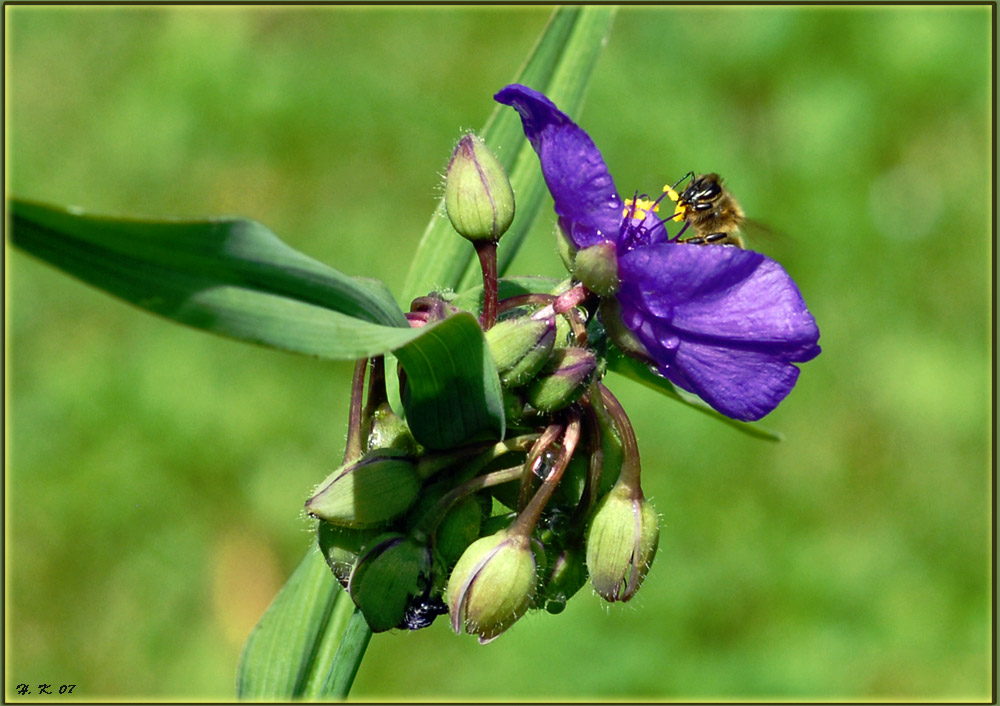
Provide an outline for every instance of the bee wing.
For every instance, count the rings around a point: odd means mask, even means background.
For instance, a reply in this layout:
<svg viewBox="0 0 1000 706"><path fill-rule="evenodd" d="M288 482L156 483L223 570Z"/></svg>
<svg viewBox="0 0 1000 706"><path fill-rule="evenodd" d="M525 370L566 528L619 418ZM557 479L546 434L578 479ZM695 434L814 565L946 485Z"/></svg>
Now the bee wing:
<svg viewBox="0 0 1000 706"><path fill-rule="evenodd" d="M786 234L758 221L746 217L741 224L741 229L744 234L750 236L753 240L776 241L784 241L790 239Z"/></svg>

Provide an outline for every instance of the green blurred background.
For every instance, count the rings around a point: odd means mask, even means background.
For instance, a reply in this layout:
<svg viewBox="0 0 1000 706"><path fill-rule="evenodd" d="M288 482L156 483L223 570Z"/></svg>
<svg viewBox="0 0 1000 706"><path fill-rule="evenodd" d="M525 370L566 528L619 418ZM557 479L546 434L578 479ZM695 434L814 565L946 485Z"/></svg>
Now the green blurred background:
<svg viewBox="0 0 1000 706"><path fill-rule="evenodd" d="M621 10L579 119L602 150L621 190L654 191L690 170L722 172L750 215L778 233L750 244L780 260L797 280L821 327L824 353L805 367L797 390L763 424L786 434L780 445L754 440L621 378L608 380L634 419L644 463L644 487L664 517L660 553L636 601L610 608L585 588L561 615L531 614L489 647L452 634L443 620L423 632L375 635L352 692L357 699L986 699L991 686L991 167L991 7L634 7ZM169 324L99 293L18 252L7 252L6 684L8 696L17 683L76 684L75 698L233 699L238 652L250 628L313 540L301 506L310 488L338 463L343 444L351 367L260 349ZM441 192L440 174L462 129L480 127L493 107L492 94L512 78L547 21L547 8L306 8L164 7L138 9L7 6L7 194L116 214L165 216L246 215L266 224L293 246L346 272L383 279L399 295L411 255ZM512 272L560 275L548 205Z"/></svg>

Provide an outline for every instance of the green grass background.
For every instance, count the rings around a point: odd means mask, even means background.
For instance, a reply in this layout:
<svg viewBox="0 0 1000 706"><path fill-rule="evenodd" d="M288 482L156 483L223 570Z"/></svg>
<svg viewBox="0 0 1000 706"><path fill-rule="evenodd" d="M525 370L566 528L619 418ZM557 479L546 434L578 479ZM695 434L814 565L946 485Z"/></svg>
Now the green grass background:
<svg viewBox="0 0 1000 706"><path fill-rule="evenodd" d="M634 420L643 459L645 488L664 518L659 556L635 601L610 608L585 588L561 615L531 614L489 647L450 633L444 620L421 632L375 635L351 693L358 699L985 699L991 689L991 159L991 7L634 7L621 10L579 119L601 148L621 190L657 191L689 170L721 172L748 212L779 235L750 242L785 264L821 325L823 355L806 365L795 392L763 423L788 437L780 445L754 440L623 379L608 378ZM76 684L75 698L233 699L237 655L249 630L312 540L301 506L310 488L337 465L343 445L351 367L263 350L169 324L78 283L21 253L6 251L6 694L18 684ZM265 223L293 246L346 272L384 279L398 296L413 251L441 192L440 175L461 129L480 127L547 21L546 8L6 7L7 194L116 214L163 216L245 215ZM548 206L512 272L560 275Z"/></svg>

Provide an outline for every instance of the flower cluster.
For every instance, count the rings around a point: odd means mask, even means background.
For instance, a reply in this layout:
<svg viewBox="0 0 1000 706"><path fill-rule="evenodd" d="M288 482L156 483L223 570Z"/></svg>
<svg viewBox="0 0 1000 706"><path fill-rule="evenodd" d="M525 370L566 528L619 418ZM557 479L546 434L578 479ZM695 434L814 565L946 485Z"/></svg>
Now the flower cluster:
<svg viewBox="0 0 1000 706"><path fill-rule="evenodd" d="M621 350L646 362L680 387L699 395L721 413L740 420L756 420L773 409L794 387L800 363L818 355L818 330L793 281L775 261L742 248L692 243L739 242L738 237L681 242L656 215L660 201L643 196L622 201L597 148L586 134L541 93L513 84L495 97L518 111L552 194L573 278L534 289L512 289L496 278L496 243L513 219L514 199L501 165L475 136L462 138L449 164L445 203L454 228L476 246L485 282L480 299L436 293L414 300L408 317L412 326L423 326L475 308L504 393L505 439L432 450L421 447L388 402L383 357L358 362L353 389L350 430L344 464L317 487L305 507L319 521L319 544L332 570L375 631L422 628L446 612L455 631L476 634L484 644L500 635L532 607L558 613L589 579L595 592L609 602L630 600L643 583L659 544L659 517L641 489L638 443L625 411L602 381L605 331ZM679 206L670 218L690 216L685 199L666 189Z"/></svg>
<svg viewBox="0 0 1000 706"><path fill-rule="evenodd" d="M626 352L646 359L674 384L696 394L726 416L743 421L757 420L773 410L795 385L800 370L794 365L817 357L819 330L794 282L779 264L759 253L734 247L696 246L672 239L650 203L634 199L625 207L601 154L587 134L543 95L517 83L500 90L495 99L518 110L527 137L538 154L544 177L555 202L560 229L576 256L574 274L587 285L592 270L615 272L617 281L609 286L606 275L598 278L597 293L611 293L606 304L604 322L616 342ZM592 260L605 261L597 267Z"/></svg>

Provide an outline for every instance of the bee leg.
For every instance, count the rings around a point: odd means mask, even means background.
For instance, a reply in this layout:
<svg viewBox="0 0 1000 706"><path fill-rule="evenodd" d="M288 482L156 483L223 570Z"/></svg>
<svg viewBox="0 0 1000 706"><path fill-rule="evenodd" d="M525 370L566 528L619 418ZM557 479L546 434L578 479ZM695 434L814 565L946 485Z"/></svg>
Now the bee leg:
<svg viewBox="0 0 1000 706"><path fill-rule="evenodd" d="M725 233L719 232L701 236L695 236L679 241L688 244L698 245L713 244L723 243L729 236Z"/></svg>

